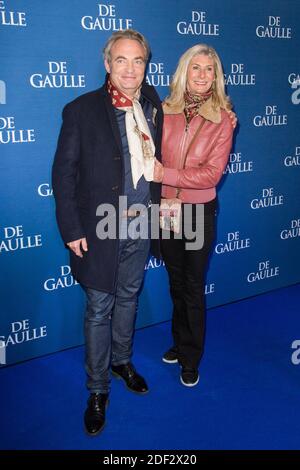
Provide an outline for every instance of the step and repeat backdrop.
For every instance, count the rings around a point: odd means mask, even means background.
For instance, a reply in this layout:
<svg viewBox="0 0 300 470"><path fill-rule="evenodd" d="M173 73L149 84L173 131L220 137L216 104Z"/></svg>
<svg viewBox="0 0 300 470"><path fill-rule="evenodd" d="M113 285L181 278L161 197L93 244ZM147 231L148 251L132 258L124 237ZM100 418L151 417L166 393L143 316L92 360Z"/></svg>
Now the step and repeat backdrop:
<svg viewBox="0 0 300 470"><path fill-rule="evenodd" d="M300 118L300 43L299 30L300 2L296 0L163 0L118 0L98 2L94 0L5 0L0 2L0 189L0 287L1 291L0 316L0 364L11 364L83 343L83 321L84 297L80 286L71 275L68 256L57 229L51 183L51 168L61 121L61 111L65 104L78 96L101 86L104 76L102 49L108 37L115 31L128 28L140 30L150 42L152 54L147 71L147 81L156 87L161 99L165 97L179 57L188 48L198 43L206 43L216 48L223 62L227 91L232 100L239 122L229 160L219 190L219 211L217 237L207 276L206 295L208 308L217 306L295 283L300 282ZM150 257L145 267L145 280L139 303L137 328L169 319L172 315L166 273L162 261Z"/></svg>

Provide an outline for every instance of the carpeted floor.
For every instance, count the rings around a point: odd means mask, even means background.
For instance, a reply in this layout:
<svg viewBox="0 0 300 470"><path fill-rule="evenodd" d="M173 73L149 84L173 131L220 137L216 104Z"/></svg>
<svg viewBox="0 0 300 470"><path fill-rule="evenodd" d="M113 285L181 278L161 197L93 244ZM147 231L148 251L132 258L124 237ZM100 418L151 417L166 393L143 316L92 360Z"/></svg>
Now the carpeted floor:
<svg viewBox="0 0 300 470"><path fill-rule="evenodd" d="M161 362L161 354L171 345L170 322L138 330L135 335L134 364L147 380L151 392L144 396L135 395L126 389L122 381L113 379L106 426L99 436L92 438L85 434L82 419L88 394L85 388L85 376L83 368L84 351L81 347L0 369L1 449L172 449L300 449L300 370L297 353L292 347L293 340L300 340L300 284L293 286L221 307L209 310L207 317L206 350L200 368L200 381L197 387L185 388L179 381L179 370L177 365L169 365ZM292 362L293 351L296 364Z"/></svg>

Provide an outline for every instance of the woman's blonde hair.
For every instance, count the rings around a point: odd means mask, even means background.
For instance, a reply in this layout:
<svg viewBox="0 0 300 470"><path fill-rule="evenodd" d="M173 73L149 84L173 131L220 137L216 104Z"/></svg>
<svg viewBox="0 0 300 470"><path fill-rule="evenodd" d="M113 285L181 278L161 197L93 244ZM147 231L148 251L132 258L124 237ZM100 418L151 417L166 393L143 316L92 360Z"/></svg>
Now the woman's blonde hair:
<svg viewBox="0 0 300 470"><path fill-rule="evenodd" d="M184 95L187 85L187 73L189 64L194 56L203 54L212 58L214 65L215 79L212 86L212 104L215 109L220 107L229 111L232 107L229 97L225 93L224 73L220 59L214 48L205 44L197 44L186 51L179 60L177 68L171 82L170 89L170 94L165 100L164 104L169 107L180 112L184 109Z"/></svg>

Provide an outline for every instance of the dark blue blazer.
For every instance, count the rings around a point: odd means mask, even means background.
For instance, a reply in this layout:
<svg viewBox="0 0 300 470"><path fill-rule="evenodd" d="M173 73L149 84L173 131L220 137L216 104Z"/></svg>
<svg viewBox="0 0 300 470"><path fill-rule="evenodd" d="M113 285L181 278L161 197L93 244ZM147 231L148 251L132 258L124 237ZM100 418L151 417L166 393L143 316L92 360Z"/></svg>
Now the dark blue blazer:
<svg viewBox="0 0 300 470"><path fill-rule="evenodd" d="M81 259L70 251L72 274L84 286L108 292L114 292L118 261L118 240L105 239L101 241L96 234L96 226L100 219L96 214L97 207L103 203L108 203L117 208L119 196L123 194L124 177L121 138L113 106L105 84L101 88L95 91L84 94L65 106L63 113L63 122L60 133L53 166L52 178L53 190L56 203L56 214L59 228L63 239L65 243L86 237L88 245L88 250ZM144 82L141 89L142 96L157 109L155 142L157 159L161 161L161 145L163 114L159 97L154 88ZM159 203L160 199L161 185L157 183L150 183L151 197L153 203ZM155 256L159 256L159 240L152 240L151 245L152 252Z"/></svg>

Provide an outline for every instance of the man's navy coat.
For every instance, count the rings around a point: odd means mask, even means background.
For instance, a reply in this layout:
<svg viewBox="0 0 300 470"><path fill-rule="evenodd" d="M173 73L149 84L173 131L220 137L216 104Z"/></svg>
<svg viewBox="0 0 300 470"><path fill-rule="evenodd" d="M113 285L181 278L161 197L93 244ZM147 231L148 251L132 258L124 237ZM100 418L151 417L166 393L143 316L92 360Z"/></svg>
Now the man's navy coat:
<svg viewBox="0 0 300 470"><path fill-rule="evenodd" d="M83 95L66 105L63 111L63 122L59 137L53 168L53 189L56 202L56 213L60 232L65 243L86 237L88 245L88 252L84 252L82 259L70 251L72 274L84 286L108 292L114 292L118 262L118 240L106 239L101 241L96 234L96 226L100 219L96 214L97 207L103 203L108 203L117 208L119 196L123 194L124 176L121 138L113 106L104 84L100 89ZM163 116L160 100L154 88L143 82L141 93L157 110L155 143L157 160L161 160L161 144ZM159 203L160 197L161 185L157 183L150 183L151 199L153 203ZM153 240L151 244L153 254L159 256L158 240Z"/></svg>

